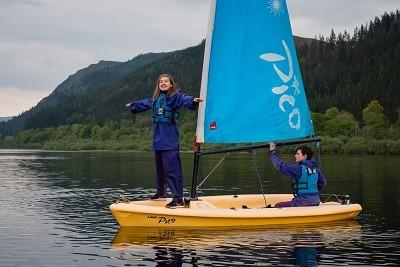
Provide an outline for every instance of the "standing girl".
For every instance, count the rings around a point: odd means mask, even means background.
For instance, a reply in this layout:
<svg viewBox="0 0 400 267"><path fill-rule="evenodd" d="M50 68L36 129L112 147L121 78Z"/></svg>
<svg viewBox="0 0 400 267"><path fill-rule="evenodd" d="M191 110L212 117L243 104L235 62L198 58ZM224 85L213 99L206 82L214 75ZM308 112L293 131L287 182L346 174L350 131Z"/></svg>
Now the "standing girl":
<svg viewBox="0 0 400 267"><path fill-rule="evenodd" d="M154 97L136 101L126 104L132 113L138 113L152 109L153 125L153 149L155 152L156 178L157 193L149 198L156 199L166 197L165 186L167 184L172 194L172 201L165 206L169 208L175 208L183 205L183 180L180 155L179 154L179 133L177 125L179 118L179 109L185 107L191 110L195 110L199 102L203 101L202 99L193 97L180 92L171 75L167 74L161 74L157 80L153 95Z"/></svg>

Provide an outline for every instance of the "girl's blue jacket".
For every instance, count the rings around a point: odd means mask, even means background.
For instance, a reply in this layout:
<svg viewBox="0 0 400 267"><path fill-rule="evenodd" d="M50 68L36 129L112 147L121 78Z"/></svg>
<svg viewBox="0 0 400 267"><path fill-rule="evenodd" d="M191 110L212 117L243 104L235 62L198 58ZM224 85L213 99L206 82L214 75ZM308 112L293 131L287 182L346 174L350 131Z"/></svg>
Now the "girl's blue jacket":
<svg viewBox="0 0 400 267"><path fill-rule="evenodd" d="M155 123L153 125L153 150L179 150L179 132L177 124ZM179 92L172 96L168 97L166 104L173 110L179 111L179 109L183 107L187 108L191 110L195 110L198 103L193 101L194 97L185 94L181 92ZM133 113L137 113L146 111L153 108L153 103L152 98L148 98L132 102L130 106L130 111Z"/></svg>

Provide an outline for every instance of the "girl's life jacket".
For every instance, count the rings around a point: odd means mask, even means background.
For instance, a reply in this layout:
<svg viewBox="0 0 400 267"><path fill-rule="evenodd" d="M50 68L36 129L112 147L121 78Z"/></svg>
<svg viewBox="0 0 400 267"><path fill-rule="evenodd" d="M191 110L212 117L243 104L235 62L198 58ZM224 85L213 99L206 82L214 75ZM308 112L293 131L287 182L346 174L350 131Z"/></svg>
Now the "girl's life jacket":
<svg viewBox="0 0 400 267"><path fill-rule="evenodd" d="M316 168L312 168L305 165L301 164L301 175L299 179L292 179L292 183L293 193L295 196L299 196L309 194L315 194L319 192L318 189L317 185L318 179L318 172Z"/></svg>
<svg viewBox="0 0 400 267"><path fill-rule="evenodd" d="M152 111L153 123L158 124L177 124L179 120L179 110L170 108L167 104L167 100L168 96L166 94L160 93L160 94L153 104Z"/></svg>

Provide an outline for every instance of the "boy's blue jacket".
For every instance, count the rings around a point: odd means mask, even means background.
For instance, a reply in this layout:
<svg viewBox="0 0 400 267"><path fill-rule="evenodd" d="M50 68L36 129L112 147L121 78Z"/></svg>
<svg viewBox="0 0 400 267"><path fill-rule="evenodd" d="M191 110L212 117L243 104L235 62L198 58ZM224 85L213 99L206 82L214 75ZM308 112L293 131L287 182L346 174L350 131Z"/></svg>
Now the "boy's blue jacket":
<svg viewBox="0 0 400 267"><path fill-rule="evenodd" d="M317 163L313 160L306 160L302 161L297 164L293 164L287 163L280 159L276 151L270 151L271 160L275 168L282 174L290 177L293 182L293 180L297 181L301 177L302 173L302 169L301 165L304 165L313 169L317 168ZM318 176L317 187L319 191L326 186L326 180L323 174L318 169ZM301 198L308 198L309 201L314 201L319 203L319 194L310 194L305 196L298 196Z"/></svg>
<svg viewBox="0 0 400 267"><path fill-rule="evenodd" d="M162 124L154 123L153 128L153 150L179 150L179 132L177 124ZM181 92L179 92L172 96L168 97L167 102L167 106L174 110L178 110L183 107L193 110L197 107L197 103L193 101L194 97L185 94ZM137 113L146 111L152 109L153 103L152 98L148 98L132 102L130 106L130 111L133 113Z"/></svg>

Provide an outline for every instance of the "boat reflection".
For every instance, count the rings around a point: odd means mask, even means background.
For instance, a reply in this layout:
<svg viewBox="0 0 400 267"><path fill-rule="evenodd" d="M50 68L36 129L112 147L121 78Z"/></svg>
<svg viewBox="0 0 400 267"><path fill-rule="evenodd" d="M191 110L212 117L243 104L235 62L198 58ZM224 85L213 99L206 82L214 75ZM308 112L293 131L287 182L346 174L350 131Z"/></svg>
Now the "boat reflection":
<svg viewBox="0 0 400 267"><path fill-rule="evenodd" d="M305 233L292 234L292 238L291 242L293 245L293 253L294 265L299 266L318 266L320 258L321 253L324 247L324 242L326 239L321 232L313 230Z"/></svg>
<svg viewBox="0 0 400 267"><path fill-rule="evenodd" d="M157 266L182 266L182 263L196 265L199 260L211 261L215 258L223 257L225 252L227 257L235 257L240 254L241 261L245 261L249 264L273 265L290 264L298 266L317 266L326 247L333 247L339 250L358 246L361 241L361 225L355 220L348 220L334 222L302 225L249 228L177 229L121 227L111 242L111 249L120 253L121 258L137 255L144 251L151 249L153 257L152 261L157 263Z"/></svg>

